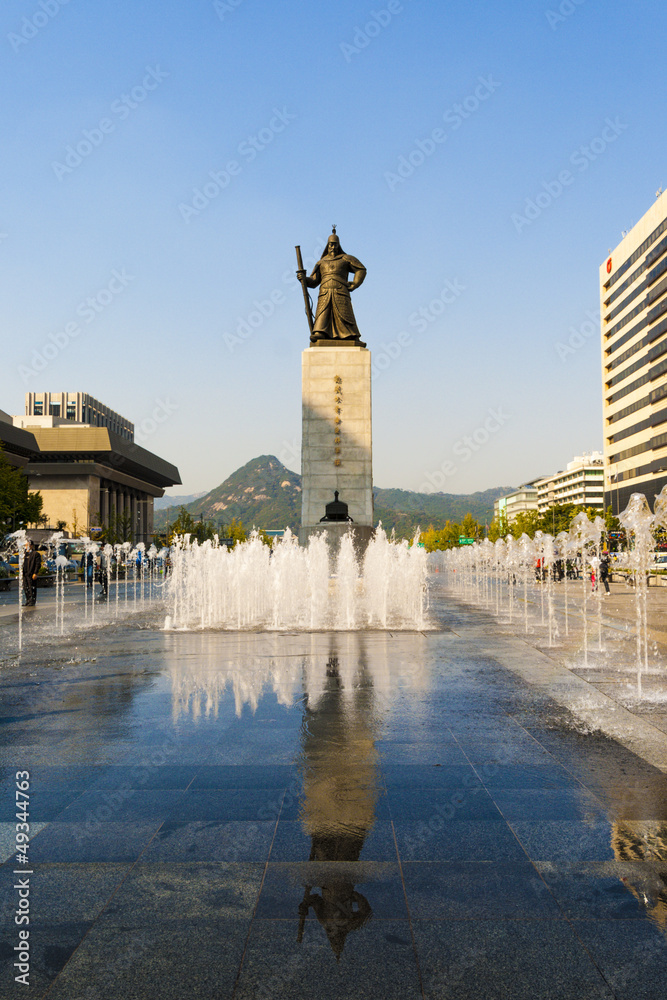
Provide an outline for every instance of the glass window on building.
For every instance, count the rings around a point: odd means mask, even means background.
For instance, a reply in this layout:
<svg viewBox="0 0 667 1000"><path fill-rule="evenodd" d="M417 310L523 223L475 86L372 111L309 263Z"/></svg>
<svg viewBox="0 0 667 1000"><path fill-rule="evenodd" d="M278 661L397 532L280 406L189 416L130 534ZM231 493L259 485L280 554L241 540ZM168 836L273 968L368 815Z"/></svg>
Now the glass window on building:
<svg viewBox="0 0 667 1000"><path fill-rule="evenodd" d="M67 401L66 416L68 420L76 420L76 403Z"/></svg>
<svg viewBox="0 0 667 1000"><path fill-rule="evenodd" d="M43 401L35 401L34 406L34 416L43 416Z"/></svg>
<svg viewBox="0 0 667 1000"><path fill-rule="evenodd" d="M60 403L49 403L49 416L60 417L61 411Z"/></svg>

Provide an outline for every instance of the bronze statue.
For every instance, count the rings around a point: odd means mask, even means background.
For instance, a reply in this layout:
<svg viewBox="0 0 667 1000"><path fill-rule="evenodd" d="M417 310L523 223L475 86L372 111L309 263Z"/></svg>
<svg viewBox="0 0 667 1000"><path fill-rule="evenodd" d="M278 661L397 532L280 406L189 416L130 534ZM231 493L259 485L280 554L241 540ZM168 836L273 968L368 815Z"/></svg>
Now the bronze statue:
<svg viewBox="0 0 667 1000"><path fill-rule="evenodd" d="M366 269L358 259L342 251L334 225L324 253L309 278L302 266L300 247L296 248L299 267L297 277L302 284L311 334L310 345L334 346L353 345L365 347L356 324L351 302L351 292L361 285L366 275ZM311 319L308 288L314 288L320 286L315 318ZM352 281L347 281L350 273L354 275Z"/></svg>

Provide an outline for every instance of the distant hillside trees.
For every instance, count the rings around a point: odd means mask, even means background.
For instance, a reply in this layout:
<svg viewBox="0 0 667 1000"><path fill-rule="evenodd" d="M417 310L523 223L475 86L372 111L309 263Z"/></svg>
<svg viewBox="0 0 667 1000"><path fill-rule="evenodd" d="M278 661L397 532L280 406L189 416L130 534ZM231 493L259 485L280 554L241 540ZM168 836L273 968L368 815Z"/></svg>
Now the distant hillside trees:
<svg viewBox="0 0 667 1000"><path fill-rule="evenodd" d="M489 528L488 538L493 542L511 535L518 540L524 533L532 539L538 530L555 536L563 531L569 531L572 522L577 514L584 511L591 521L602 514L600 510L570 503L555 505L543 512L531 510L518 513L509 524L505 515L493 520ZM620 527L618 519L614 517L609 507L604 517L606 532L618 532Z"/></svg>
<svg viewBox="0 0 667 1000"><path fill-rule="evenodd" d="M177 536L189 535L191 539L201 543L207 540L213 540L217 534L220 541L228 543L233 547L240 542L245 542L248 538L248 533L239 519L233 517L229 524L220 526L209 520L195 520L185 506L180 506L175 521L166 528L167 542L171 545ZM272 538L261 529L258 533L264 544L272 545Z"/></svg>

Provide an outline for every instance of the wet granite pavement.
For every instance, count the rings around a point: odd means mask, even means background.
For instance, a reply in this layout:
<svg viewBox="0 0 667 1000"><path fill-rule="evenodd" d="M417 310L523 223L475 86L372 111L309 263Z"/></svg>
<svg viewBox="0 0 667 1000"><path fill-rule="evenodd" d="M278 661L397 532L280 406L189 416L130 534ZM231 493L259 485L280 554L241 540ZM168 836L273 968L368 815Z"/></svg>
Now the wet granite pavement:
<svg viewBox="0 0 667 1000"><path fill-rule="evenodd" d="M582 728L543 688L532 687L504 665L508 640L490 621L444 601L436 607L438 629L423 633L162 633L148 613L131 622L48 639L44 628L27 629L24 653L16 656L8 624L0 628L0 918L2 926L0 997L47 997L51 1000L151 1000L155 998L454 998L663 998L667 979L667 775L613 737ZM30 875L15 875L15 774L30 773ZM30 878L30 986L15 983L17 878Z"/></svg>

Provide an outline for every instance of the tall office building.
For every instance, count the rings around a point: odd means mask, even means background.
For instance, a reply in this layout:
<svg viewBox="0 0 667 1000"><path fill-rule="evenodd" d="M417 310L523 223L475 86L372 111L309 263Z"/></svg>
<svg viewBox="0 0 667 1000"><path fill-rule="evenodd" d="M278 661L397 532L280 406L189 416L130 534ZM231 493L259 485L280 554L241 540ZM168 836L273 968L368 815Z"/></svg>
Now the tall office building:
<svg viewBox="0 0 667 1000"><path fill-rule="evenodd" d="M667 193L662 193L600 267L605 477L605 503L617 513L625 508L632 492L645 493L652 507L655 496L667 481Z"/></svg>
<svg viewBox="0 0 667 1000"><path fill-rule="evenodd" d="M134 424L88 394L80 392L35 393L30 392L25 394L25 410L26 420L22 426L34 426L36 422L33 418L40 418L42 426L58 426L66 421L90 426L105 427L129 441L134 441Z"/></svg>

